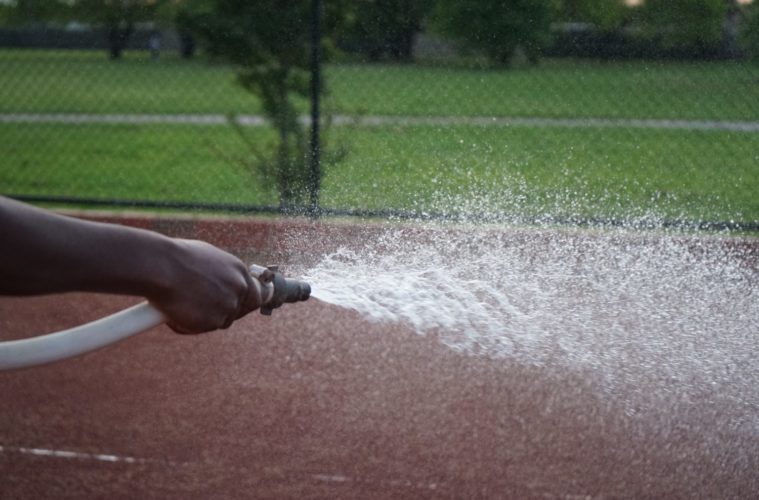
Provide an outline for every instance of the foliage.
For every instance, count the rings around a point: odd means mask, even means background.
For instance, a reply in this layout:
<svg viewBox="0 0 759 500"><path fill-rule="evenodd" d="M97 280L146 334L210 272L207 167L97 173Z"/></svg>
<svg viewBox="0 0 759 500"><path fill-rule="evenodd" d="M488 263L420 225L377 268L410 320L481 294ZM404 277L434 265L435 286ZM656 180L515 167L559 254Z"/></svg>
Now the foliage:
<svg viewBox="0 0 759 500"><path fill-rule="evenodd" d="M759 61L759 3L755 2L747 7L745 13L745 20L740 35L740 41L743 49L748 57L755 61Z"/></svg>
<svg viewBox="0 0 759 500"><path fill-rule="evenodd" d="M383 1L369 0L360 0L351 3L348 9L347 18L347 29L342 38L343 43L351 50L355 50L365 54L373 61L379 60L384 56L388 56L392 59L406 61L411 59L414 40L417 33L421 31L425 17L429 14L433 6L433 0L387 0Z"/></svg>
<svg viewBox="0 0 759 500"><path fill-rule="evenodd" d="M8 25L23 26L43 23L61 17L61 13L65 10L65 6L60 1L46 0L16 0L15 2L7 3L0 2L0 21Z"/></svg>
<svg viewBox="0 0 759 500"><path fill-rule="evenodd" d="M109 44L109 54L112 59L120 59L137 23L156 20L156 13L160 11L163 5L172 0L17 0L11 5L0 5L0 21L10 25L22 26L39 25L60 22L75 21L105 28Z"/></svg>
<svg viewBox="0 0 759 500"><path fill-rule="evenodd" d="M157 9L156 14L156 21L159 25L176 29L179 40L179 53L183 59L190 59L194 57L196 53L197 46L194 34L188 27L188 22L187 15L193 8L197 9L201 4L200 0L172 0L162 2Z"/></svg>
<svg viewBox="0 0 759 500"><path fill-rule="evenodd" d="M129 39L134 31L136 24L140 22L154 20L156 12L165 0L72 0L67 2L70 7L70 15L74 20L90 22L97 25L101 25L106 28L109 45L109 54L111 59L120 59Z"/></svg>
<svg viewBox="0 0 759 500"><path fill-rule="evenodd" d="M645 30L651 37L660 39L665 49L684 49L703 53L711 51L718 47L723 38L723 26L728 6L726 0L647 0L641 10L641 18Z"/></svg>
<svg viewBox="0 0 759 500"><path fill-rule="evenodd" d="M550 42L549 30L556 6L552 0L482 0L475 2L464 0L439 0L435 15L437 26L443 33L461 41L471 48L482 52L497 64L509 65L518 47L522 49L531 62L537 62L542 49Z"/></svg>
<svg viewBox="0 0 759 500"><path fill-rule="evenodd" d="M46 24L46 23L64 20L70 7L65 0L16 0L9 3L0 2L0 21L10 26L18 26L23 27Z"/></svg>
<svg viewBox="0 0 759 500"><path fill-rule="evenodd" d="M278 133L273 155L259 154L258 167L265 177L277 183L280 196L280 207L287 211L306 204L310 179L308 143L305 128L299 121L299 113L293 101L294 97L308 97L310 89L311 35L310 28L312 0L215 0L198 0L187 4L182 16L186 26L200 37L211 57L232 63L237 68L238 82L261 100L264 113ZM324 33L328 35L336 30L343 7L338 1L324 2L326 13L323 25Z"/></svg>
<svg viewBox="0 0 759 500"><path fill-rule="evenodd" d="M592 24L602 31L612 31L621 27L621 26L627 18L629 13L629 7L625 4L623 0L561 0L559 18L569 22L584 22Z"/></svg>

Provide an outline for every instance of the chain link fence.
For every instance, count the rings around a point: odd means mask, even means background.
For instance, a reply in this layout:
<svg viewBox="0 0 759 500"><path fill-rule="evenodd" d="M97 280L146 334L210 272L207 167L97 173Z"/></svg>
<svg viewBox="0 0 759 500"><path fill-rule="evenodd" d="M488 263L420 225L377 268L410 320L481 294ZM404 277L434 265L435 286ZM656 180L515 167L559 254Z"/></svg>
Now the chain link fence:
<svg viewBox="0 0 759 500"><path fill-rule="evenodd" d="M372 60L344 53L321 66L323 79L320 207L324 214L384 215L539 222L638 221L706 227L757 230L759 216L759 65L744 58L683 59L674 57L582 58L558 45L535 65L518 53L508 67L485 64L450 42L424 33L416 38L410 61ZM118 61L109 60L104 49L0 47L0 193L25 200L79 206L163 208L225 212L279 212L278 186L259 171L257 159L276 146L277 135L265 117L260 100L237 83L236 68L197 54L194 58L181 58L178 37L167 31L159 38L140 36ZM305 126L309 125L309 100L300 97L295 104Z"/></svg>

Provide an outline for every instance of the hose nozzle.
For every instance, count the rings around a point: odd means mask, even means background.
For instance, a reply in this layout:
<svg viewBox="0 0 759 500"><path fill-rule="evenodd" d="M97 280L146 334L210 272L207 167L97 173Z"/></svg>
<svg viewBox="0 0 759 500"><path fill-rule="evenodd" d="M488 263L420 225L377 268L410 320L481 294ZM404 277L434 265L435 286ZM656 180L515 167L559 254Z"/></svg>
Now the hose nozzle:
<svg viewBox="0 0 759 500"><path fill-rule="evenodd" d="M262 286L262 304L260 309L262 314L267 315L271 315L273 310L285 303L293 303L307 300L310 296L311 290L310 285L304 281L285 277L279 270L277 266L270 266L266 267L255 265L250 265L250 271L253 278L257 279Z"/></svg>

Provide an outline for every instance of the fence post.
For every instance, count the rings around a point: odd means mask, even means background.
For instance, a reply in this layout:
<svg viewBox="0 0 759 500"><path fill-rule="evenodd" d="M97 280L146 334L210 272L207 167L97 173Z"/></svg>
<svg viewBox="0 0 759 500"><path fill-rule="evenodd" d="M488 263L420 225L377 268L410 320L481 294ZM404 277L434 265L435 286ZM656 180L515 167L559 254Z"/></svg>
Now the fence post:
<svg viewBox="0 0 759 500"><path fill-rule="evenodd" d="M311 25L311 114L310 162L309 191L310 196L309 215L313 218L317 218L320 212L319 201L320 179L321 175L320 166L320 115L321 71L321 0L312 0Z"/></svg>

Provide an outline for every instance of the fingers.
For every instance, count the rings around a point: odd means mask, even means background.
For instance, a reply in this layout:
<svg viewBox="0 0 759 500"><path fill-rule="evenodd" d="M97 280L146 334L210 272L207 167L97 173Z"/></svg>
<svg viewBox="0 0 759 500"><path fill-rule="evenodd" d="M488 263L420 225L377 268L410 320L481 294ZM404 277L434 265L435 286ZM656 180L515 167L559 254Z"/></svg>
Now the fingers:
<svg viewBox="0 0 759 500"><path fill-rule="evenodd" d="M170 329L176 333L184 335L192 335L196 333L183 328L180 326L172 322L167 322L166 324Z"/></svg>
<svg viewBox="0 0 759 500"><path fill-rule="evenodd" d="M238 319L259 308L262 302L262 293L261 286L258 280L252 278L246 268L245 276L246 286L244 296L241 301L237 316L234 319Z"/></svg>
<svg viewBox="0 0 759 500"><path fill-rule="evenodd" d="M203 242L188 240L180 240L181 253L175 259L177 263L169 289L166 293L149 298L168 318L167 324L177 333L190 334L201 333L219 329L227 329L238 319L260 307L262 300L262 292L260 283L252 277L246 265L236 257L218 248Z"/></svg>
<svg viewBox="0 0 759 500"><path fill-rule="evenodd" d="M231 327L234 322L259 307L261 302L261 292L260 287L250 275L246 267L235 266L236 276L228 281L226 286L222 290L217 289L214 297L206 297L205 302L191 306L183 306L183 310L171 316L168 325L174 332L182 334L198 334Z"/></svg>

